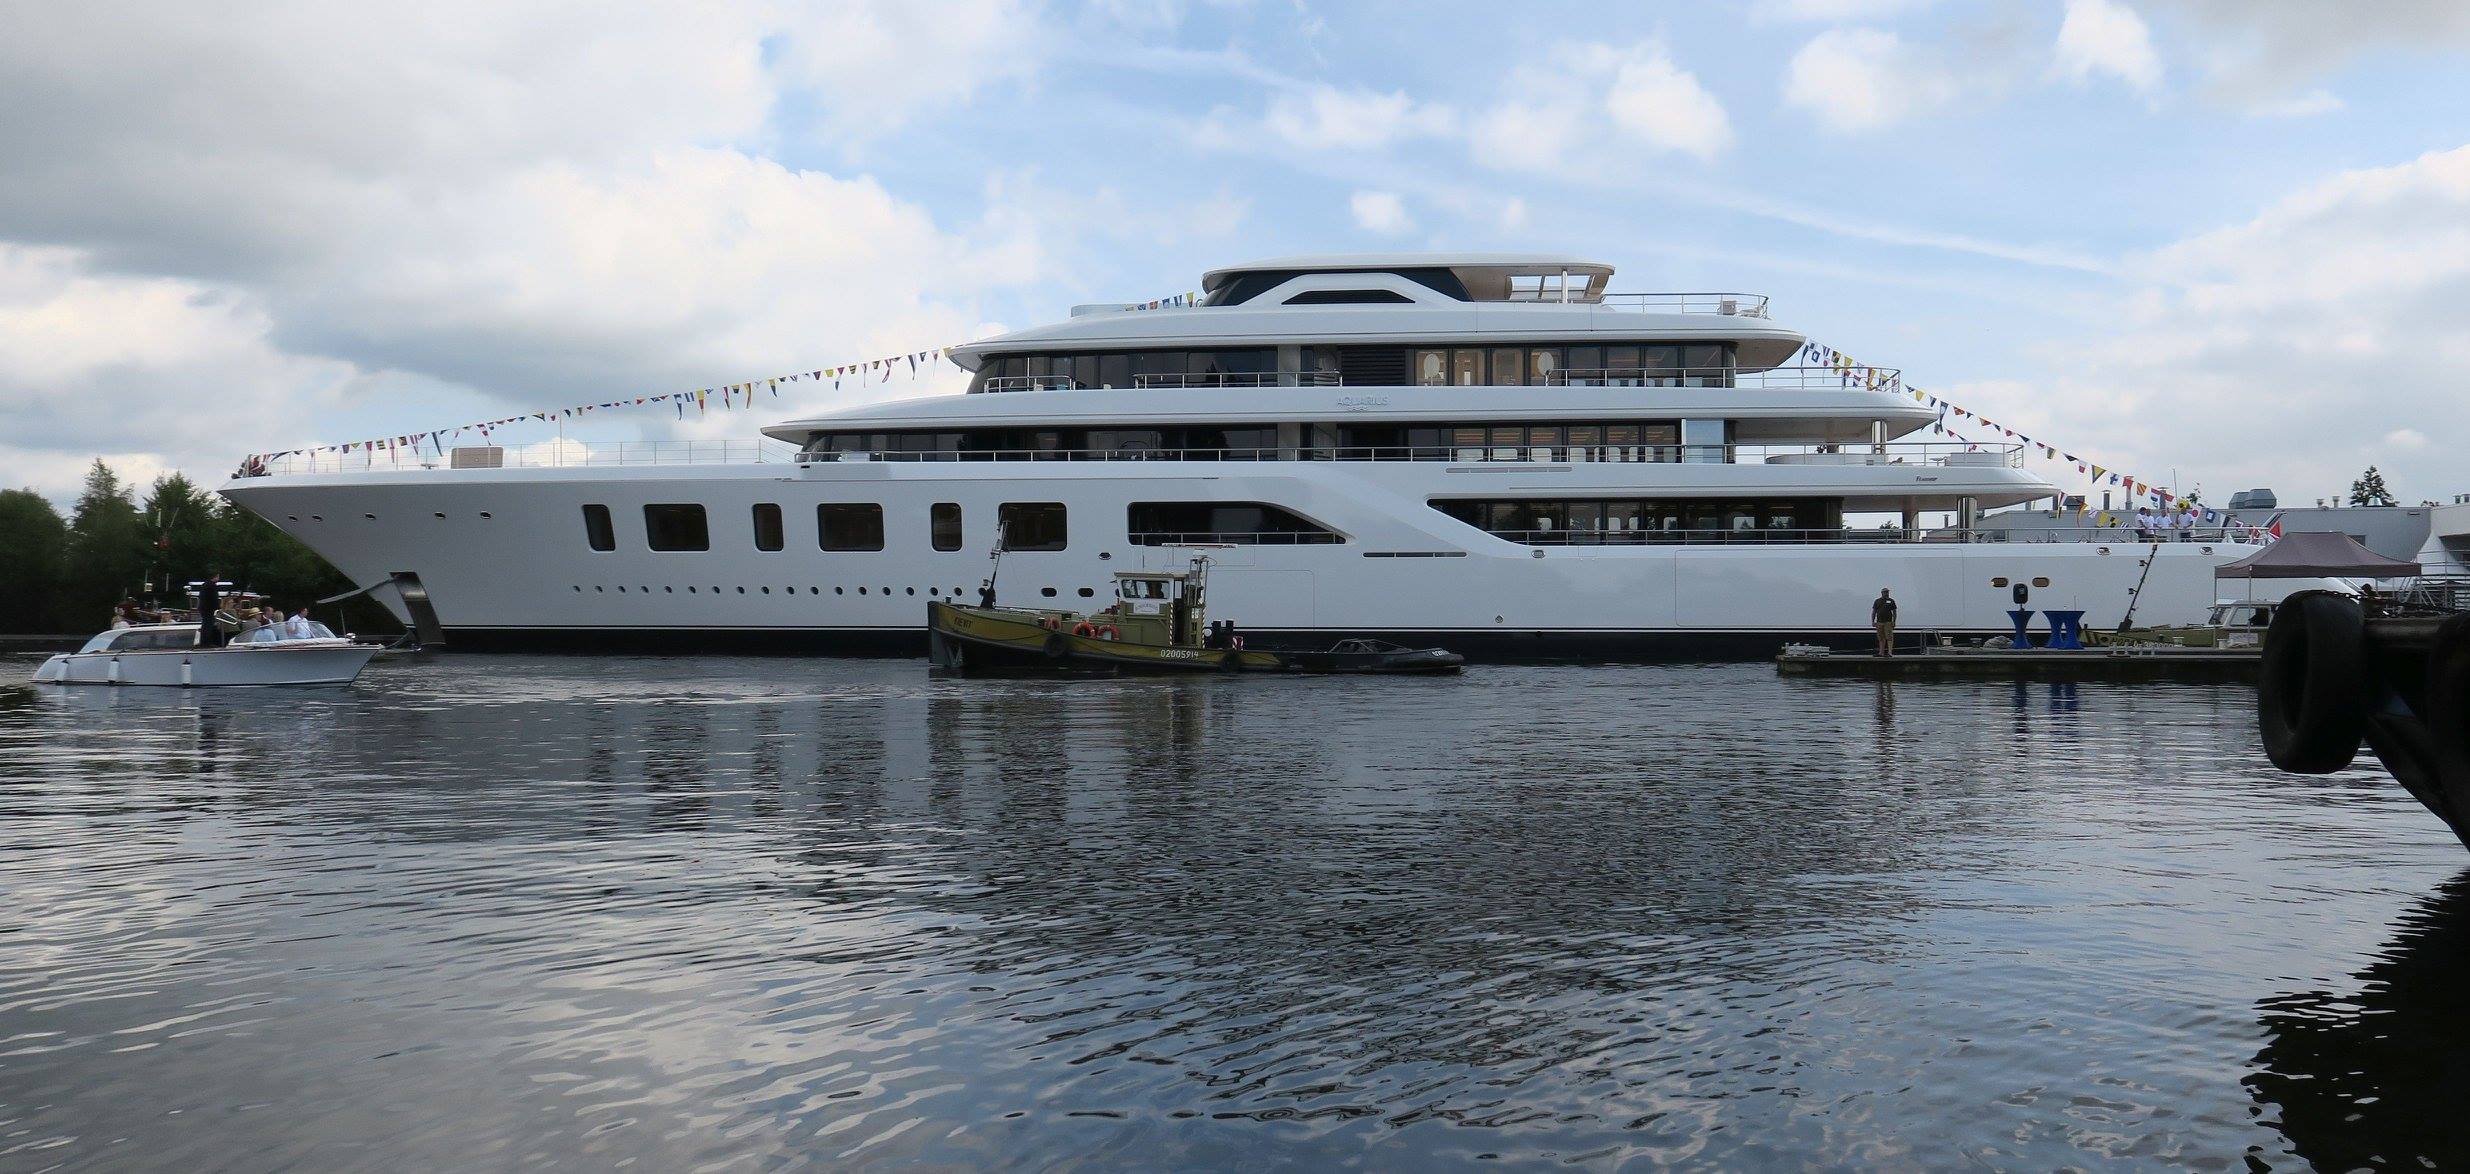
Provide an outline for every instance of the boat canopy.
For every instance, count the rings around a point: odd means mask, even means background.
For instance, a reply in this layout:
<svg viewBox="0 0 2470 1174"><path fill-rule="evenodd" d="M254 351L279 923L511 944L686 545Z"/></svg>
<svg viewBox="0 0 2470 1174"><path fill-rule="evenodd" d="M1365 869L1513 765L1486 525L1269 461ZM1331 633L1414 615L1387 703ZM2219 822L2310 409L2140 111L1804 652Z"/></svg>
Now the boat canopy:
<svg viewBox="0 0 2470 1174"><path fill-rule="evenodd" d="M2215 568L2216 578L2270 579L2275 578L2327 578L2378 579L2415 577L2423 573L2419 563L2388 558L2361 545L2346 534L2334 532L2296 532L2287 534L2257 553Z"/></svg>

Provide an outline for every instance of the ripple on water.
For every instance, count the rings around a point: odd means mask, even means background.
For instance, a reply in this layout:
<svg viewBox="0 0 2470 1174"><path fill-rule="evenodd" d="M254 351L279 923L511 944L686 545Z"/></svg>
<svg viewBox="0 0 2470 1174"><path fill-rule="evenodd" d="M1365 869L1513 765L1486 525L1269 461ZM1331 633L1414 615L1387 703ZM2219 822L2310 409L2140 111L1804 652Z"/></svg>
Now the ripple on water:
<svg viewBox="0 0 2470 1174"><path fill-rule="evenodd" d="M2277 776L2248 747L2251 698L2232 688L1975 687L1779 681L1759 667L1483 669L1456 681L936 681L911 662L446 657L377 666L357 690L222 694L81 690L0 695L0 862L11 899L0 956L0 1163L74 1167L600 1165L1406 1165L1503 1159L1767 1166L2351 1165L2399 1154L2458 1159L2453 1066L2470 910L2458 845L2383 778Z"/></svg>

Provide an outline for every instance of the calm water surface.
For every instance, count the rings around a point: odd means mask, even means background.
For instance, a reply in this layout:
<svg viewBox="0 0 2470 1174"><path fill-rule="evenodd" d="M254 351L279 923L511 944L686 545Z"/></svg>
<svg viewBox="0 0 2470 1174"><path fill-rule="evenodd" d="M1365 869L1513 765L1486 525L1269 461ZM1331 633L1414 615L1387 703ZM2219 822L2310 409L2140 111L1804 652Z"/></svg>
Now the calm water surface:
<svg viewBox="0 0 2470 1174"><path fill-rule="evenodd" d="M2280 777L2252 749L2248 692L2232 687L1991 686L1778 681L1765 666L1477 670L1458 680L931 681L918 661L440 658L379 665L349 691L0 691L0 1168L17 1169L936 1168L1540 1165L1848 1168L2459 1165L2470 1159L2470 854L2380 774Z"/></svg>

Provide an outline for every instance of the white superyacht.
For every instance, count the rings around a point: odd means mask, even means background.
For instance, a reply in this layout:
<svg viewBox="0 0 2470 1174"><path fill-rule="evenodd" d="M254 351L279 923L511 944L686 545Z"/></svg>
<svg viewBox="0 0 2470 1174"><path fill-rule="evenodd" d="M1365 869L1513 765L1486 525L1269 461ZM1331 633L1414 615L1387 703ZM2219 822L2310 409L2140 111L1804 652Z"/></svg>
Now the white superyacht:
<svg viewBox="0 0 2470 1174"><path fill-rule="evenodd" d="M1890 372L1798 365L1805 341L1750 294L1610 294L1611 266L1557 255L1418 254L1284 258L1210 271L1195 306L1077 306L1067 321L959 346L950 357L973 375L968 392L877 403L770 425L766 442L710 452L690 446L457 450L441 468L292 459L249 468L221 492L308 544L429 636L459 647L535 646L923 652L928 601L975 598L992 570L1002 603L1087 609L1123 569L1176 569L1208 553L1215 610L1262 642L1369 635L1494 659L1702 659L1770 656L1785 641L1862 645L1879 588L1893 589L1904 630L1960 636L2006 633L2018 585L2037 607L2082 610L2086 626L2197 622L2215 597L2212 567L2253 551L2217 534L2183 542L2007 541L1968 524L1982 510L2056 498L2056 487L2024 468L2022 447L1908 441L1938 421Z"/></svg>

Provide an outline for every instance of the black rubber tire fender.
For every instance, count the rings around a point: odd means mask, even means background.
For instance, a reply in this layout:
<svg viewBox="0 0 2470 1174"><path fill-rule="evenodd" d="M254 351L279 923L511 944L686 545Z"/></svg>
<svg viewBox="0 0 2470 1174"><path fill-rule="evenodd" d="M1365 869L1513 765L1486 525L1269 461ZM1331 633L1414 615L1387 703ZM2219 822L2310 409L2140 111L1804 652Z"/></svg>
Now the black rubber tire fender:
<svg viewBox="0 0 2470 1174"><path fill-rule="evenodd" d="M1051 633L1045 642L1043 650L1045 656L1051 660L1061 660L1069 654L1071 646L1068 637L1063 633L1059 631Z"/></svg>
<svg viewBox="0 0 2470 1174"><path fill-rule="evenodd" d="M2470 614L2451 616L2439 627L2429 650L2426 672L2422 720L2429 733L2438 766L2447 783L2457 786L2470 785Z"/></svg>
<svg viewBox="0 0 2470 1174"><path fill-rule="evenodd" d="M1222 672L1231 673L1240 671L1241 663L1241 652L1233 650L1228 650L1223 652L1218 662L1218 667Z"/></svg>
<svg viewBox="0 0 2470 1174"><path fill-rule="evenodd" d="M2349 767L2364 737L2369 698L2363 611L2356 600L2333 591L2304 591L2283 600L2265 637L2258 693L2258 728L2268 756L2275 766L2291 773L2326 774Z"/></svg>

